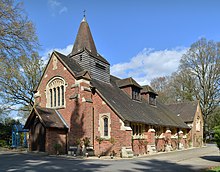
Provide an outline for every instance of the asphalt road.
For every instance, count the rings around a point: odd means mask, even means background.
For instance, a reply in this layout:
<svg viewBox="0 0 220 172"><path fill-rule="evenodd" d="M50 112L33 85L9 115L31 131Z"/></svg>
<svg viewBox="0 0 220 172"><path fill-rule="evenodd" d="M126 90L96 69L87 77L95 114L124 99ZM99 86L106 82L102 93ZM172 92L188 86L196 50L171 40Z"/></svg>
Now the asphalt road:
<svg viewBox="0 0 220 172"><path fill-rule="evenodd" d="M0 152L0 171L21 171L31 172L42 171L40 172L49 171L108 171L113 172L117 171L122 172L145 171L160 172L158 171L171 172L181 172L202 171L206 168L213 166L220 166L220 156L219 151L215 145L207 145L207 147L199 148L192 149L188 150L165 153L130 159L90 159L79 159L70 157L58 156L59 157L51 156L46 156L35 154L26 153L4 152Z"/></svg>

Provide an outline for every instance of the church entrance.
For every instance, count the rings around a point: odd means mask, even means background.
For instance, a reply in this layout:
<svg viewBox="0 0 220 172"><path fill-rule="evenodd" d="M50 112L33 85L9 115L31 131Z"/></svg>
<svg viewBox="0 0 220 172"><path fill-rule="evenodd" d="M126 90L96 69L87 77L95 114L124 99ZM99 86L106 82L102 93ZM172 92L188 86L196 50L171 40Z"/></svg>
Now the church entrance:
<svg viewBox="0 0 220 172"><path fill-rule="evenodd" d="M32 144L31 142L32 151L46 152L45 151L45 144L46 132L45 127L38 121L40 120L36 120L35 123L34 128L33 126L31 133L32 131Z"/></svg>

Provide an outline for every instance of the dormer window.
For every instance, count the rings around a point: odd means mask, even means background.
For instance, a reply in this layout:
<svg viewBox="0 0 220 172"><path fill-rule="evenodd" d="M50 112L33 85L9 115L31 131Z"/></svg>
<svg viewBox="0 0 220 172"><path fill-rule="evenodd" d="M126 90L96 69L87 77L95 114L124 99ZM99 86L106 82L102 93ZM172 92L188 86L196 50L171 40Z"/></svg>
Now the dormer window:
<svg viewBox="0 0 220 172"><path fill-rule="evenodd" d="M156 106L156 96L158 95L150 86L146 85L141 87L143 88L141 91L142 101L154 106Z"/></svg>
<svg viewBox="0 0 220 172"><path fill-rule="evenodd" d="M140 100L140 89L136 87L132 87L132 99L135 100Z"/></svg>
<svg viewBox="0 0 220 172"><path fill-rule="evenodd" d="M156 106L156 95L151 93L149 95L149 104L152 105Z"/></svg>
<svg viewBox="0 0 220 172"><path fill-rule="evenodd" d="M142 88L134 79L130 77L131 78L128 78L120 80L117 81L117 86L127 94L132 100L136 100L140 101L141 99L140 92L142 91L140 91Z"/></svg>

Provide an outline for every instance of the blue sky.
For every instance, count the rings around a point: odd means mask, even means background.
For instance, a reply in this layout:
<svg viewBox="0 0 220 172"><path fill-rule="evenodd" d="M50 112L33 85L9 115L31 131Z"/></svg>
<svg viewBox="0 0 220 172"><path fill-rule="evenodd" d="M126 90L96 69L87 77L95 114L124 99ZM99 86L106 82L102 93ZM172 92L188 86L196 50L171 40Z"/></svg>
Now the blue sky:
<svg viewBox="0 0 220 172"><path fill-rule="evenodd" d="M177 69L181 56L193 42L197 41L200 37L205 37L209 40L220 41L220 24L219 20L220 16L220 1L210 0L130 0L111 0L107 1L101 0L32 0L23 0L26 13L35 25L41 48L40 53L46 60L46 55L54 49L56 49L67 55L71 50L80 24L83 17L83 10L86 9L86 17L90 27L98 52L104 56L111 64L111 70L112 74L123 78L131 76L135 78L140 84L148 84L152 78L160 76L169 75Z"/></svg>

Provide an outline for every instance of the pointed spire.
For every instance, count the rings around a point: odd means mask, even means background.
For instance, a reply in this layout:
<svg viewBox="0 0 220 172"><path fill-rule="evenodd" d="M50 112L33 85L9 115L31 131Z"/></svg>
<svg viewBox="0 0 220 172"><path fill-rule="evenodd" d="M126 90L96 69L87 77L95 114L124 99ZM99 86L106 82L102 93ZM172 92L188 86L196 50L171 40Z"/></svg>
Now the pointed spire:
<svg viewBox="0 0 220 172"><path fill-rule="evenodd" d="M85 17L85 9L84 11L84 16L79 28L74 45L72 51L72 53L73 55L78 53L80 51L86 48L88 50L92 53L92 54L97 55L97 51L96 48L91 32L88 24Z"/></svg>

